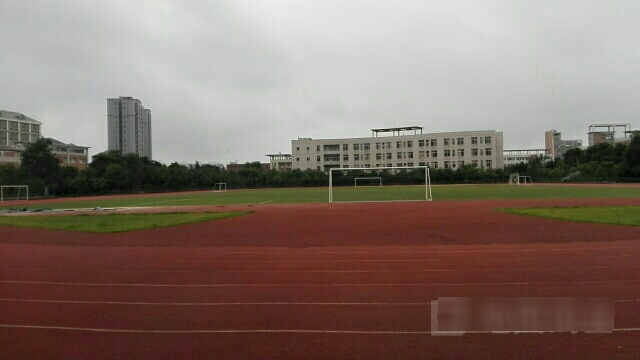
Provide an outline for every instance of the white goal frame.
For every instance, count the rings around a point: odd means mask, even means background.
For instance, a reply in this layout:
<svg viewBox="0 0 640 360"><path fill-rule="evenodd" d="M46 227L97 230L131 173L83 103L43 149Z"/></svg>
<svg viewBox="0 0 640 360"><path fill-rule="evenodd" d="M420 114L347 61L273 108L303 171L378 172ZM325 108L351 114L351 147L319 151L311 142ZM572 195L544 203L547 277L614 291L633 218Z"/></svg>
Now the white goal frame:
<svg viewBox="0 0 640 360"><path fill-rule="evenodd" d="M214 186L213 191L216 192L225 192L227 191L227 187L226 183L215 183Z"/></svg>
<svg viewBox="0 0 640 360"><path fill-rule="evenodd" d="M0 186L0 202L1 202L5 201L4 190L10 188L18 188L18 192L17 199L14 200L19 200L20 193L22 189L25 189L26 198L25 199L27 202L29 199L29 186L27 185L4 185Z"/></svg>
<svg viewBox="0 0 640 360"><path fill-rule="evenodd" d="M520 175L519 178L518 184L527 186L529 185L533 185L533 183L531 177L532 176L524 176Z"/></svg>
<svg viewBox="0 0 640 360"><path fill-rule="evenodd" d="M390 167L368 168L333 168L329 169L329 203L334 203L333 190L333 171L373 171L396 170L407 170L424 169L425 173L425 198L418 200L384 200L362 201L347 201L350 202L391 202L398 201L396 202L407 201L432 201L433 199L431 187L430 174L428 166L414 166L410 167Z"/></svg>
<svg viewBox="0 0 640 360"><path fill-rule="evenodd" d="M379 184L377 185L361 185L361 187L364 186L382 186L382 177L381 177L375 176L377 177L356 177L354 180L354 187L358 187L357 182L359 180L372 180L377 179L379 180Z"/></svg>
<svg viewBox="0 0 640 360"><path fill-rule="evenodd" d="M528 186L533 184L531 177L532 176L524 175L519 175L518 173L514 173L510 175L509 184L512 185L523 185Z"/></svg>

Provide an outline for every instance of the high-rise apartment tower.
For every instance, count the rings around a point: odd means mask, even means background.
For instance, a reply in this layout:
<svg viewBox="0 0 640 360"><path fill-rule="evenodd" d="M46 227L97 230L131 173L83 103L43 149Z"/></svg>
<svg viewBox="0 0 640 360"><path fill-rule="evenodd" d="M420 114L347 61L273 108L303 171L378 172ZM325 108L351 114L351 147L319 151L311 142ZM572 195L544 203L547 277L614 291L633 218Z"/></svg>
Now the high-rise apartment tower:
<svg viewBox="0 0 640 360"><path fill-rule="evenodd" d="M149 109L144 108L140 100L129 97L120 97L107 100L108 145L108 150L119 150L121 154L133 153L152 159L151 113Z"/></svg>

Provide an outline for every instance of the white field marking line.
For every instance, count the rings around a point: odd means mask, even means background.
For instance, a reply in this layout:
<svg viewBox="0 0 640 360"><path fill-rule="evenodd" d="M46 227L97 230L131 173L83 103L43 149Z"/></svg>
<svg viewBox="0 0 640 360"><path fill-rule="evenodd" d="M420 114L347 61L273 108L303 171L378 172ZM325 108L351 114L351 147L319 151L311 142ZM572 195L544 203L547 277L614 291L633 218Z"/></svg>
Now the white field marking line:
<svg viewBox="0 0 640 360"><path fill-rule="evenodd" d="M374 259L339 259L317 260L251 260L229 259L194 259L192 260L177 260L178 263L205 262L213 262L222 263L227 262L250 263L307 263L330 262L439 262L451 259L400 259L396 260L390 259L382 259L378 260ZM497 258L485 258L475 259L473 260L494 261L521 260L539 260L556 259L561 260L587 258L592 258L596 257L601 258L619 258L630 257L630 255L612 255L613 256L567 257L543 257Z"/></svg>
<svg viewBox="0 0 640 360"><path fill-rule="evenodd" d="M478 269L418 269L396 270L219 270L215 269L205 270L106 270L84 269L55 269L33 268L0 268L0 270L9 271L17 271L56 272L71 272L75 273L80 272L105 273L209 273L213 272L220 273L401 273L422 272L426 273L431 272L435 273L450 272L504 272L506 268ZM569 270L611 270L609 269L623 270L638 269L640 266L630 266L626 267L618 266L613 267L603 266L586 266L584 267L555 267L533 268L508 268L507 270L511 272L516 271L546 271Z"/></svg>
<svg viewBox="0 0 640 360"><path fill-rule="evenodd" d="M215 303L197 302L177 303L173 302L169 303L155 302L132 302L110 301L93 301L71 300L26 299L4 298L0 298L0 302L46 303L62 304L113 305L129 305L152 306L297 306L301 305L310 306L431 306L431 302L422 303L418 302L403 303L391 302L372 302L368 303L346 302L221 302ZM640 302L640 299L623 299L612 301L615 303L629 303Z"/></svg>
<svg viewBox="0 0 640 360"><path fill-rule="evenodd" d="M624 255L604 255L576 256L552 257L516 257L502 258L504 257L496 258L477 258L473 260L506 261L504 260L558 260L579 259L602 258L627 258L632 256L624 253ZM176 260L176 262L205 261L217 261L221 262L230 261L241 261L234 259L195 259L193 260ZM425 259L422 261L443 261L446 259ZM454 260L456 258L450 258ZM315 259L310 261L316 261ZM373 261L375 260L369 259Z"/></svg>
<svg viewBox="0 0 640 360"><path fill-rule="evenodd" d="M477 258L473 260L490 261L494 262L498 261L505 262L503 261L524 260L560 260L565 261L571 259L607 258L628 258L632 255L611 255L607 256L597 255L593 255L589 256L578 256L556 257L521 257L499 258ZM181 264L194 262L198 263L203 262L215 262L219 263L232 262L246 262L245 260L231 259L197 259L195 260L176 260L168 262L170 263L177 263ZM450 259L428 259L420 260L412 259L411 262L437 262L455 259L456 258ZM91 259L91 263L107 262L107 260L95 259ZM286 262L285 260L277 261L279 260L268 260L273 263L282 262ZM309 262L320 262L324 260L310 260ZM400 260L383 260L387 262L392 261L402 261ZM190 272L193 270L185 270L185 272ZM305 260L299 260L300 264ZM354 261L352 260L340 260L343 261ZM213 269L209 270L202 270L205 271L213 271ZM132 271L136 269L128 269ZM224 270L216 270L219 271L226 271ZM369 260L373 262L374 260Z"/></svg>
<svg viewBox="0 0 640 360"><path fill-rule="evenodd" d="M432 287L445 286L458 287L463 286L467 287L488 286L511 286L562 285L582 285L640 283L640 279L634 279L630 280L590 281L548 282L515 282L493 283L384 283L327 283L323 284L307 283L294 283L288 284L266 283L224 284L220 283L216 284L156 284L134 283L81 283L59 282L37 281L7 280L0 280L0 283L8 284L41 285L75 286L90 287L154 287L158 288L162 287L189 288L229 288L252 287L260 287L264 288L273 287L378 287Z"/></svg>
<svg viewBox="0 0 640 360"><path fill-rule="evenodd" d="M194 199L178 199L176 200L171 200L161 201L155 202L143 203L132 205L132 207L143 205L149 205L165 203L172 202L176 202L189 201Z"/></svg>
<svg viewBox="0 0 640 360"><path fill-rule="evenodd" d="M18 302L41 303L83 304L108 305L131 305L154 306L281 306L301 305L318 306L431 306L431 302L421 303L403 303L381 302L362 303L352 302L230 302L208 303L199 302L187 303L173 303L151 302L130 302L108 301L84 301L62 300L28 299L0 298L0 302Z"/></svg>
<svg viewBox="0 0 640 360"><path fill-rule="evenodd" d="M143 329L125 329L103 328L92 328L57 326L32 325L10 324L0 324L0 328L28 329L39 330L55 330L76 331L110 333L149 333L172 334L245 334L254 333L279 334L284 333L307 334L351 334L374 335L409 335L452 334L459 334L462 332L444 331L433 332L431 331L396 331L374 330L335 330L293 329L255 329L241 330L237 329L221 330L208 330L204 329L186 330L165 330ZM465 334L534 334L557 333L570 333L570 331L466 331ZM631 332L640 331L640 328L619 328L612 331L617 332Z"/></svg>
<svg viewBox="0 0 640 360"><path fill-rule="evenodd" d="M430 262L443 261L440 259L381 259L377 260L371 259L343 259L311 260L241 260L231 259L227 260L209 259L195 259L191 260L182 260L176 261L180 263L199 262L223 262L246 263L308 263L331 262Z"/></svg>
<svg viewBox="0 0 640 360"><path fill-rule="evenodd" d="M100 211L95 211L95 208L81 208L59 209L54 209L47 211L41 212L47 214L47 213L68 212L94 212L98 213L102 211L110 211L129 210L133 209L137 210L142 209L149 209L152 207L143 207L131 206L129 207L108 207L104 208ZM30 212L25 214L31 214ZM20 213L14 213L17 214L22 214Z"/></svg>
<svg viewBox="0 0 640 360"><path fill-rule="evenodd" d="M279 252L257 251L247 251L215 252L195 253L198 255L235 254L267 254L290 255L321 254L378 254L382 253L387 254L416 254L420 253L429 254L456 253L490 253L513 252L533 252L537 251L541 252L546 251L571 251L594 250L608 250L631 249L640 248L640 246L622 246L618 247L599 247L571 248L529 249L494 249L472 250L444 250L422 251L405 251L397 252L375 251L358 251L354 252L344 251L346 252L336 251L310 252ZM640 241L640 239L635 240Z"/></svg>
<svg viewBox="0 0 640 360"><path fill-rule="evenodd" d="M260 204L264 204L272 202L274 200L267 200L269 201L265 201L258 203Z"/></svg>

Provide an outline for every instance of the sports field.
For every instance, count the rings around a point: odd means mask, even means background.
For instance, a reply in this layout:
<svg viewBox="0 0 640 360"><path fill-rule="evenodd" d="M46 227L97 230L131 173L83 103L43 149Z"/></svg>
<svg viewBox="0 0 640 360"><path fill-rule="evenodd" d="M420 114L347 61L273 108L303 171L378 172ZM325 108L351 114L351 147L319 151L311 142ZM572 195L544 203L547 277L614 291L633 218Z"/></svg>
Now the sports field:
<svg viewBox="0 0 640 360"><path fill-rule="evenodd" d="M433 186L434 201L343 203L328 203L327 189L278 189L145 195L7 203L13 207L77 208L137 206L127 213L161 213L252 212L246 215L175 226L111 233L93 233L0 225L0 358L269 359L423 359L427 358L612 359L640 359L640 227L571 221L506 213L497 209L597 209L601 217L609 209L620 216L640 206L639 185ZM494 334L482 331L461 336L435 336L431 331L431 301L446 296L479 297L605 297L614 303L614 329L612 333L594 334L559 332ZM398 197L421 187L386 187L385 194ZM351 188L339 188L345 200L364 195ZM39 213L3 215L20 218L53 217Z"/></svg>
<svg viewBox="0 0 640 360"><path fill-rule="evenodd" d="M156 207L179 206L207 206L216 205L263 204L324 203L328 202L329 190L325 188L281 188L279 189L248 189L219 192L208 191L162 194L111 196L23 202L19 201L0 203L0 209L20 206L32 209L45 209L111 207ZM500 185L437 185L432 188L434 200L532 199L545 198L619 198L640 197L640 186L566 185L515 186L499 184ZM421 200L425 198L425 186L388 186L374 187L334 187L334 200L339 202L358 201Z"/></svg>

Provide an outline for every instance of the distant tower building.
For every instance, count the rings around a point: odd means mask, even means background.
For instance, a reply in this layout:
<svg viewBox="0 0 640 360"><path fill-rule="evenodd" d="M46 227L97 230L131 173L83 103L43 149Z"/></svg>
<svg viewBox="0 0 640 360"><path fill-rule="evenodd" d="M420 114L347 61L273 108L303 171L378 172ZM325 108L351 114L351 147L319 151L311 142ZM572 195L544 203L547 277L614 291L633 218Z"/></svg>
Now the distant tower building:
<svg viewBox="0 0 640 360"><path fill-rule="evenodd" d="M107 99L108 141L108 150L119 150L121 154L134 153L152 160L152 151L151 114L150 110L143 107L140 100L129 97L120 97L116 99Z"/></svg>
<svg viewBox="0 0 640 360"><path fill-rule="evenodd" d="M554 159L565 154L569 150L575 148L582 148L582 140L562 140L561 133L554 129L545 132L545 148L548 154Z"/></svg>

